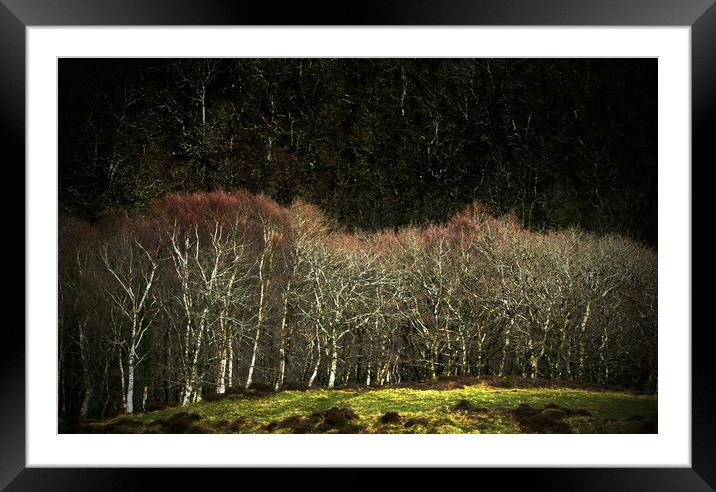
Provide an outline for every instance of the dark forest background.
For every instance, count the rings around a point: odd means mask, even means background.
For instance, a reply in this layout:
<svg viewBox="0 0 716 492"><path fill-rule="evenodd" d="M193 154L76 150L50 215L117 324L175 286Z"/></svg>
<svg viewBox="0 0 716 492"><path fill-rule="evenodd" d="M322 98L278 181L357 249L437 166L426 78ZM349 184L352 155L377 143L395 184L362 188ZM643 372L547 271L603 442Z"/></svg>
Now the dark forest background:
<svg viewBox="0 0 716 492"><path fill-rule="evenodd" d="M265 194L285 206L298 197L319 207L349 230L371 230L444 222L472 201L482 202L497 214L513 211L525 227L538 230L578 226L597 233L617 232L655 247L657 242L657 60L650 59L60 59L59 64L59 208L67 214L94 221L108 208L143 209L157 198L173 192L242 189Z"/></svg>

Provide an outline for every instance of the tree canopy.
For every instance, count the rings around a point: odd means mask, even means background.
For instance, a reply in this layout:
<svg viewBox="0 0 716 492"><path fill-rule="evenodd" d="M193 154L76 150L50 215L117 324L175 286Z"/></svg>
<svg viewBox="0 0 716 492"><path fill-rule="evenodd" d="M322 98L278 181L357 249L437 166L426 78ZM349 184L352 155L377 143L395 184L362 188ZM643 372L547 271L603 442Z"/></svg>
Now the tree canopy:
<svg viewBox="0 0 716 492"><path fill-rule="evenodd" d="M166 193L244 189L265 194L285 206L298 197L315 204L350 230L370 230L444 222L474 200L485 204L499 214L512 210L524 226L537 230L578 226L596 232L621 232L655 247L657 236L657 103L656 59L61 59L59 63L59 133L60 207L69 214L93 220L109 207L142 208Z"/></svg>

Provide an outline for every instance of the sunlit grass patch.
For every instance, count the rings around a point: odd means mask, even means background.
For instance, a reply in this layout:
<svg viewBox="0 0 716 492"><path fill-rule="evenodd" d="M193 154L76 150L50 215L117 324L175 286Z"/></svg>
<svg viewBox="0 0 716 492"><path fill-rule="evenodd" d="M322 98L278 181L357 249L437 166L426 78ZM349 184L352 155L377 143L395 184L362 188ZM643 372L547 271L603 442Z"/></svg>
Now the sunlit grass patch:
<svg viewBox="0 0 716 492"><path fill-rule="evenodd" d="M385 388L368 391L350 390L334 390L286 391L259 397L239 397L217 401L207 401L130 416L121 416L88 426L88 432L149 433L163 432L252 433L403 433L426 434L457 433L482 433L491 434L533 432L610 433L656 432L657 397L614 391L596 391L560 388L499 388L483 385L472 385L454 389ZM336 411L354 413L356 417L331 423L326 415ZM519 408L527 409L526 413L515 412Z"/></svg>

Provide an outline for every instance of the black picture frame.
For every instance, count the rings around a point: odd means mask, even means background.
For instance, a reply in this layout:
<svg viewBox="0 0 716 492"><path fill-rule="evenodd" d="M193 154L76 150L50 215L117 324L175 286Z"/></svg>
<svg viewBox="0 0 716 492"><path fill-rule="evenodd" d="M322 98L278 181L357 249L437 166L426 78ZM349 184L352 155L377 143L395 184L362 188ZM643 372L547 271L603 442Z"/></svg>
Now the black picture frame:
<svg viewBox="0 0 716 492"><path fill-rule="evenodd" d="M716 115L716 76L712 70L716 65L716 5L713 0L514 0L412 0L365 0L348 5L337 2L331 6L301 2L278 6L269 3L221 0L122 0L66 0L59 2L44 0L0 0L0 132L5 166L25 169L25 28L30 26L209 25L426 25L691 26L692 50L692 170L708 169L713 160L710 147ZM534 487L555 490L714 490L716 486L715 413L711 404L716 386L707 340L710 323L692 328L692 468L544 469L514 470L509 472L509 481L520 480ZM162 485L189 484L192 470L106 469L73 469L25 468L25 335L19 323L7 324L0 351L0 486L13 490L124 490L148 485L147 477L161 474ZM505 469L480 469L480 481L484 483L487 474L505 478ZM354 470L345 472L341 479L344 483L359 475ZM705 296L704 289L692 289L692 307L696 298ZM237 471L223 470L211 477L218 480ZM692 237L692 258L700 256ZM692 207L694 215L700 209L692 200ZM302 470L294 478L308 475ZM696 274L705 276L707 269Z"/></svg>

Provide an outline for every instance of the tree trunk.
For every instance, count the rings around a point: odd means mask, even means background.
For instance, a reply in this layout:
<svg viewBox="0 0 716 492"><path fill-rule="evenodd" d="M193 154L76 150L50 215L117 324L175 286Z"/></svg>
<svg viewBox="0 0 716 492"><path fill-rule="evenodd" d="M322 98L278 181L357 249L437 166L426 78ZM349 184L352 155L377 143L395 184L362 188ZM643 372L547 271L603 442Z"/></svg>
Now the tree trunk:
<svg viewBox="0 0 716 492"><path fill-rule="evenodd" d="M436 342L432 342L432 348L431 353L432 351L431 360L431 375L432 379L436 379L437 377L437 367L438 351L438 347Z"/></svg>
<svg viewBox="0 0 716 492"><path fill-rule="evenodd" d="M233 349L233 340L229 338L228 347L229 352L228 357L227 378L228 388L233 388L233 360L234 356Z"/></svg>
<svg viewBox="0 0 716 492"><path fill-rule="evenodd" d="M108 372L109 370L110 358L105 359L104 372L103 371L104 377L104 389L105 399L100 412L100 417L103 418L106 414L107 409L109 404L111 395L110 396L109 383Z"/></svg>
<svg viewBox="0 0 716 492"><path fill-rule="evenodd" d="M198 359L201 352L205 319L206 319L207 309L205 309L200 324L199 331L197 337L197 342L192 357L190 369L186 383L182 403L182 407L193 401L196 401L199 380L198 367Z"/></svg>
<svg viewBox="0 0 716 492"><path fill-rule="evenodd" d="M88 365L88 361L87 344L84 329L84 323L80 322L78 327L79 329L79 340L84 390L83 398L80 410L80 416L84 418L87 416L92 394L91 382Z"/></svg>
<svg viewBox="0 0 716 492"><path fill-rule="evenodd" d="M308 383L308 387L311 388L317 376L319 368L321 361L321 348L319 340L317 336L316 340L317 346L317 359L312 373L309 379Z"/></svg>
<svg viewBox="0 0 716 492"><path fill-rule="evenodd" d="M279 334L279 368L278 375L275 387L276 391L280 390L284 383L286 364L286 360L287 356L286 351L287 343L286 336L287 338L286 330L288 311L288 302L291 286L291 281L289 279L284 296L283 310Z"/></svg>
<svg viewBox="0 0 716 492"><path fill-rule="evenodd" d="M256 329L252 353L247 377L245 387L248 390L252 382L258 350L259 342L264 314L264 304L265 292L268 286L268 281L264 284L263 269L267 250L265 249L259 264L259 270L260 294Z"/></svg>
<svg viewBox="0 0 716 492"><path fill-rule="evenodd" d="M483 346L486 335L484 333L481 337L477 337L477 354L476 375L478 379L482 375L483 357Z"/></svg>
<svg viewBox="0 0 716 492"><path fill-rule="evenodd" d="M462 353L461 362L461 369L463 375L470 375L470 370L468 362L468 353L467 342L465 334L464 327L461 331L461 355Z"/></svg>
<svg viewBox="0 0 716 492"><path fill-rule="evenodd" d="M285 378L286 358L285 354L285 350L281 349L280 352L279 371L277 379L275 386L275 391L279 391L283 386Z"/></svg>
<svg viewBox="0 0 716 492"><path fill-rule="evenodd" d="M226 390L225 381L226 381L227 353L226 343L224 340L224 346L221 350L221 355L219 363L218 378L216 390L216 394L224 394Z"/></svg>
<svg viewBox="0 0 716 492"><path fill-rule="evenodd" d="M590 316L590 310L591 306L590 302L587 302L583 319L581 325L581 331L579 345L579 359L578 374L578 378L581 382L584 378L585 364L585 338L586 326Z"/></svg>
<svg viewBox="0 0 716 492"><path fill-rule="evenodd" d="M543 336L539 346L539 349L537 355L532 354L532 360L531 377L536 378L538 374L538 366L539 362L544 356L546 348L547 338L549 333L551 308L549 308L547 318L544 325L543 332Z"/></svg>
<svg viewBox="0 0 716 492"><path fill-rule="evenodd" d="M121 380L121 396L122 400L121 404L123 412L127 412L127 401L126 386L125 373L122 358L121 349L118 349L119 354L118 358Z"/></svg>
<svg viewBox="0 0 716 492"><path fill-rule="evenodd" d="M445 372L445 374L449 376L452 369L453 362L452 343L450 335L449 326L447 319L445 322L444 329L445 334L447 343L447 358L448 356Z"/></svg>
<svg viewBox="0 0 716 492"><path fill-rule="evenodd" d="M609 380L609 367L606 356L606 352L608 344L608 333L607 326L605 325L602 336L602 340L600 345L599 352L600 361L602 365L603 369L603 379L602 383L607 384Z"/></svg>
<svg viewBox="0 0 716 492"><path fill-rule="evenodd" d="M132 342L132 346L130 348L128 359L128 368L126 406L126 413L131 414L133 413L133 404L134 382L134 367L135 349Z"/></svg>
<svg viewBox="0 0 716 492"><path fill-rule="evenodd" d="M254 341L247 378L245 383L245 387L247 390L250 388L252 381L257 357L259 340L260 334L260 321L257 324Z"/></svg>
<svg viewBox="0 0 716 492"><path fill-rule="evenodd" d="M528 341L529 377L532 379L536 378L537 373L538 359L534 345L530 334L530 338Z"/></svg>
<svg viewBox="0 0 716 492"><path fill-rule="evenodd" d="M330 366L329 373L328 388L331 389L335 387L335 383L337 367L338 360L337 343L335 339L331 342Z"/></svg>
<svg viewBox="0 0 716 492"><path fill-rule="evenodd" d="M84 395L81 406L80 412L80 416L83 418L87 417L88 411L89 406L92 394L91 388L89 386L85 386L85 390Z"/></svg>
<svg viewBox="0 0 716 492"><path fill-rule="evenodd" d="M230 323L227 322L229 297L230 297L237 272L234 270L229 280L227 289L219 317L220 331L222 338L222 342L220 351L221 355L219 363L219 374L216 391L217 393L222 394L226 391L227 368L231 371L230 366L232 335L230 328Z"/></svg>
<svg viewBox="0 0 716 492"><path fill-rule="evenodd" d="M510 322L505 330L503 343L502 354L498 374L499 377L503 377L505 375L506 361L509 348L510 340L511 328L514 324L514 319L511 319Z"/></svg>

